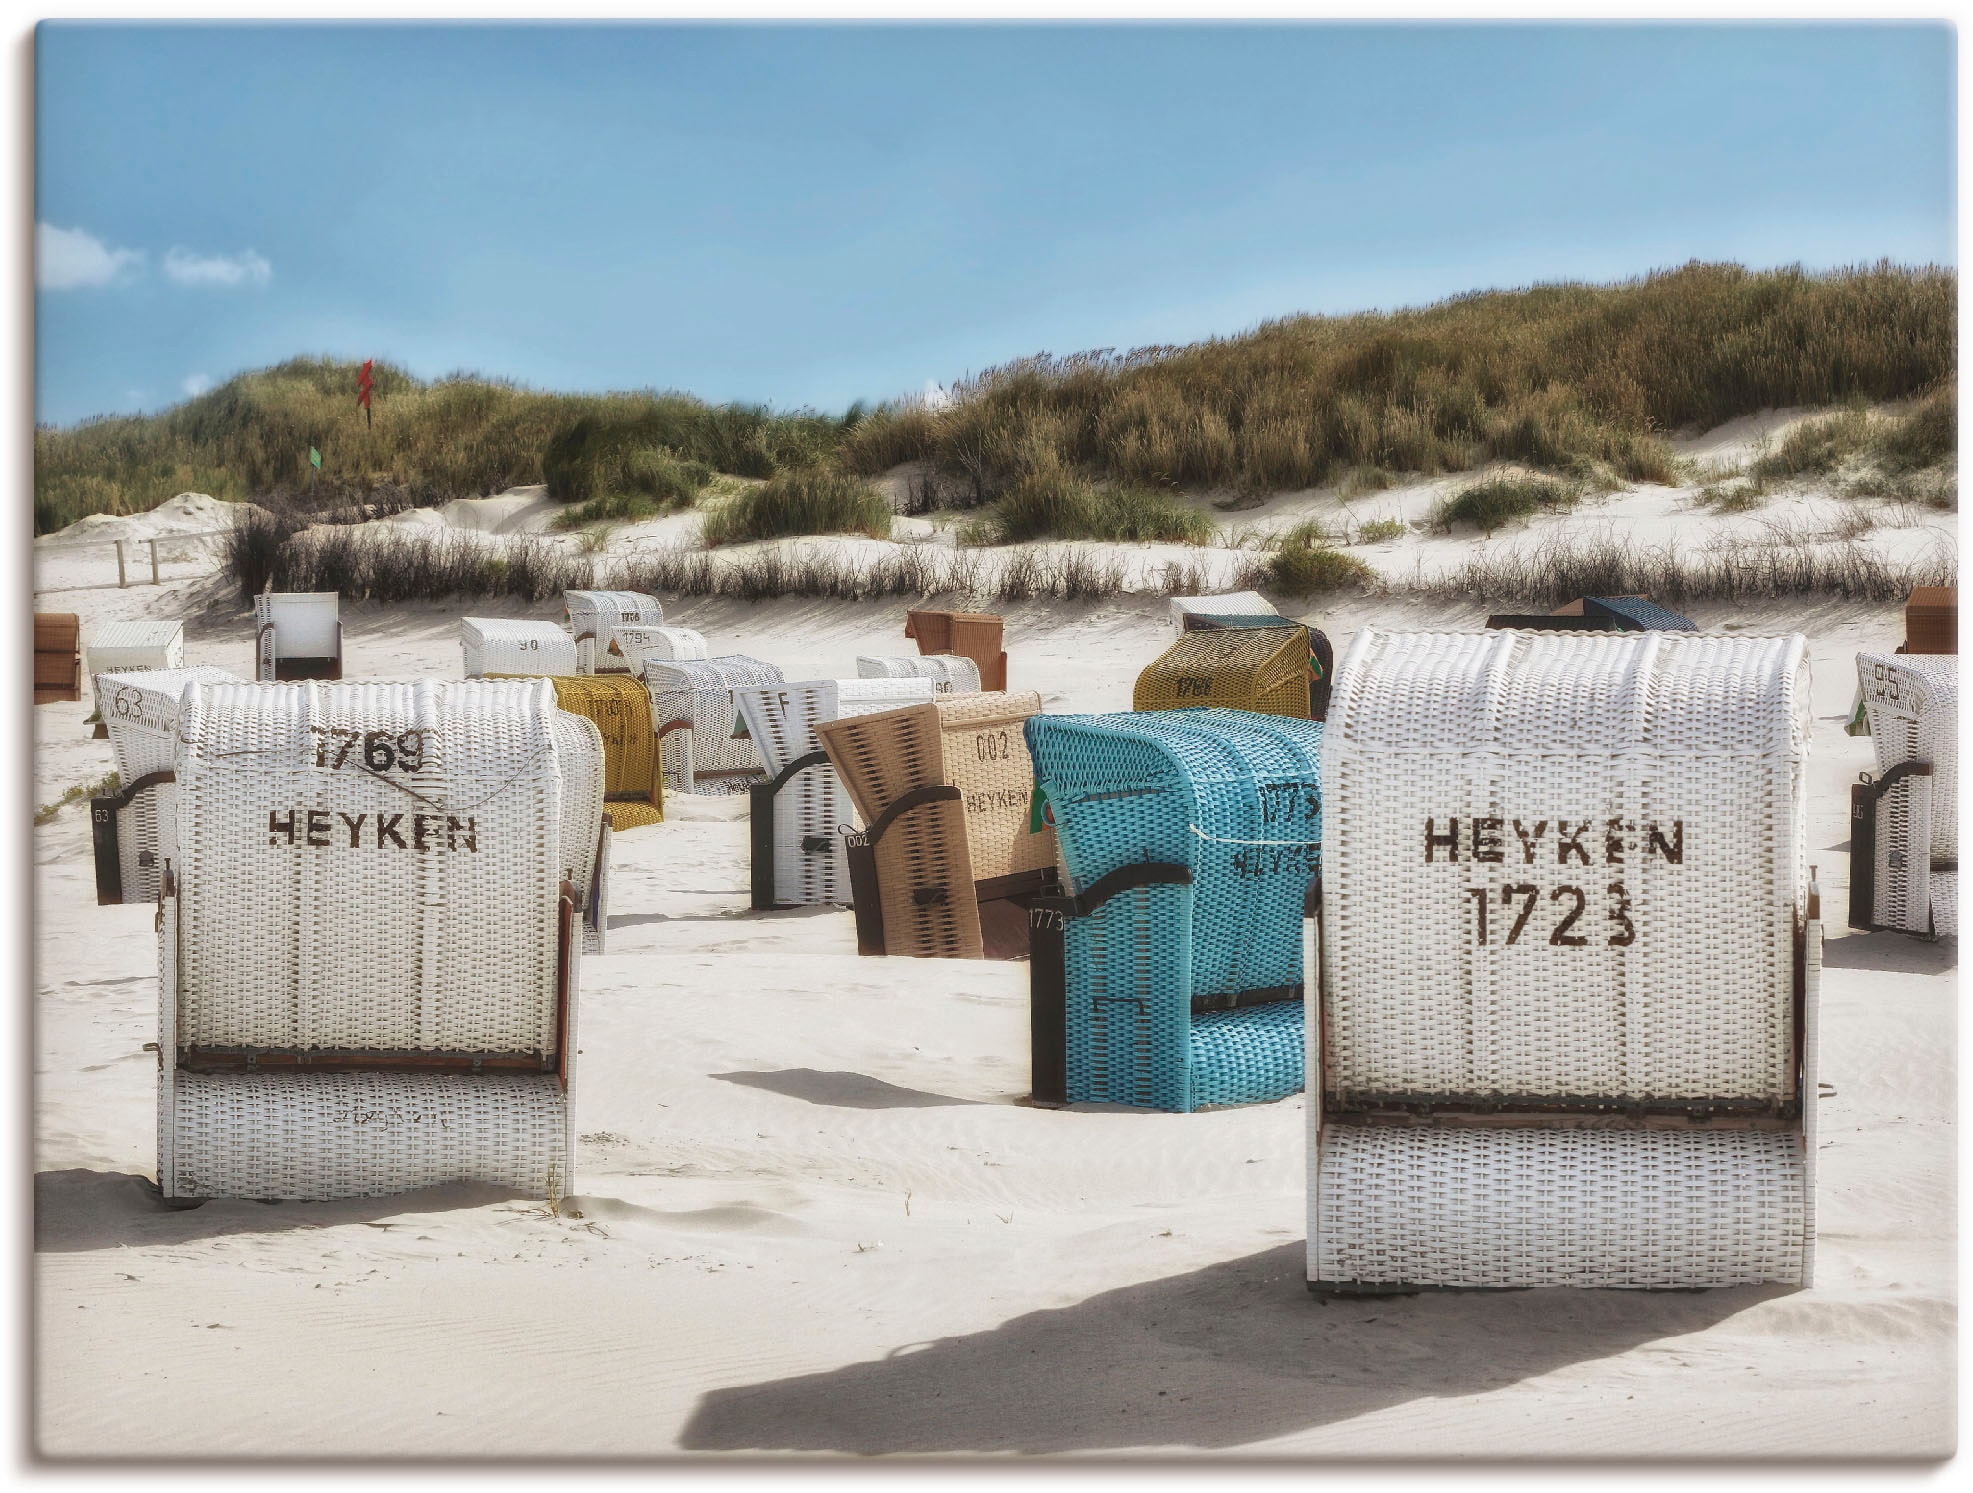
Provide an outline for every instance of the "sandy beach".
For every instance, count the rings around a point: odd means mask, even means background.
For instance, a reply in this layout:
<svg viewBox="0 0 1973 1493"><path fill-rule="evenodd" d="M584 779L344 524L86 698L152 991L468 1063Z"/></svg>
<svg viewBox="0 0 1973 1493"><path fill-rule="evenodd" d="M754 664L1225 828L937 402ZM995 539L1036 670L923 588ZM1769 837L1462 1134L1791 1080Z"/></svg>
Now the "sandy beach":
<svg viewBox="0 0 1973 1493"><path fill-rule="evenodd" d="M1698 1292L1532 1291L1317 1303L1304 1289L1304 1099L1189 1115L1029 1107L1025 964L858 958L848 909L749 912L745 799L673 800L667 822L616 838L607 954L583 961L575 1192L561 1204L456 1186L373 1200L304 1205L225 1201L169 1212L154 1197L157 979L150 909L95 906L86 805L35 829L35 1440L45 1456L672 1456L686 1454L1008 1455L1942 1457L1954 1448L1956 944L1845 930L1847 782L1872 764L1869 741L1844 736L1859 649L1891 651L1904 635L1900 606L1814 599L1684 607L1701 626L1809 636L1815 677L1809 832L1829 935L1822 992L1817 1284ZM1162 595L1005 606L1010 686L1039 689L1050 712L1127 709L1134 677L1171 639ZM251 671L249 614L217 586L211 540L180 540L159 584L117 589L112 551L40 547L36 610L185 618L187 663ZM668 618L801 679L853 675L858 653L906 653L904 603L666 599ZM560 618L559 605L476 602L389 607L344 603L347 677L461 676L457 620L463 614ZM87 701L34 709L36 804L110 771L109 743L89 738ZM1340 656L1363 625L1479 627L1485 605L1356 594L1317 606L1283 605L1326 629ZM1638 489L1495 545L1628 524L1649 541L1709 542L1664 489ZM1454 560L1477 542L1418 534L1360 551L1386 576ZM526 493L408 522L530 530L543 512ZM1954 540L1954 515L1928 512L1870 536L1895 557ZM1423 513L1429 492L1373 494L1357 517ZM1284 524L1318 501L1304 494L1235 517ZM617 551L674 537L668 520L619 532ZM1746 522L1827 508L1809 493ZM134 520L97 520L87 537L143 532ZM1125 546L1134 570L1179 546ZM187 504L180 532L220 520Z"/></svg>

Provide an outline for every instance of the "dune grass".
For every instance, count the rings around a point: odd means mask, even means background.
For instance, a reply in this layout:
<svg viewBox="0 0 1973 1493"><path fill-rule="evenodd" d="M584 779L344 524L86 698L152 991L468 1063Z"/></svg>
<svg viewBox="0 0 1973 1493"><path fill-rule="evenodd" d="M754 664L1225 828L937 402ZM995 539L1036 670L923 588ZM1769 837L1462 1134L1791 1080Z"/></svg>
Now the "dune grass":
<svg viewBox="0 0 1973 1493"><path fill-rule="evenodd" d="M1540 513L1567 513L1579 503L1584 493L1580 485L1543 476L1506 474L1485 479L1450 494L1436 506L1432 519L1434 526L1445 532L1458 525L1489 532Z"/></svg>
<svg viewBox="0 0 1973 1493"><path fill-rule="evenodd" d="M1352 542L1358 544L1376 544L1399 539L1408 532L1408 526L1400 519L1389 517L1382 517L1365 521L1356 527Z"/></svg>
<svg viewBox="0 0 1973 1493"><path fill-rule="evenodd" d="M1955 367L1956 275L1950 269L1880 265L1825 274L1697 264L1614 285L1557 284L1464 296L1418 310L1330 317L1296 316L1191 346L1026 359L957 385L952 402L936 410L909 403L879 410L844 436L843 459L872 474L903 460L925 461L962 482L974 504L992 503L1013 488L1036 445L1051 449L1064 465L1128 486L1270 490L1315 487L1348 468L1440 474L1503 459L1564 474L1598 463L1625 481L1675 482L1675 464L1660 433L1778 407L1913 398Z"/></svg>
<svg viewBox="0 0 1973 1493"><path fill-rule="evenodd" d="M355 401L356 364L323 358L302 358L246 373L158 415L108 418L35 431L35 533L48 532L91 512L140 513L187 489L235 502L279 492L299 499L330 487L359 492L386 486L402 488L412 503L431 504L547 481L551 450L564 491L578 502L615 489L595 474L608 469L610 451L661 450L714 471L761 478L834 449L862 411L836 417L742 405L713 406L679 393L554 394L463 373L425 382L384 361L374 365L375 421L368 428ZM311 445L324 456L319 476L307 463Z"/></svg>
<svg viewBox="0 0 1973 1493"><path fill-rule="evenodd" d="M984 515L961 531L965 543L1004 544L1050 539L1206 544L1217 531L1211 517L1168 492L1138 487L1099 486L1063 466L1051 451L1043 451L1038 461Z"/></svg>
<svg viewBox="0 0 1973 1493"><path fill-rule="evenodd" d="M1884 470L1896 476L1946 463L1956 463L1957 438L1956 415L1956 386L1947 383L1926 394L1902 419L1884 424L1869 442L1869 451Z"/></svg>
<svg viewBox="0 0 1973 1493"><path fill-rule="evenodd" d="M91 798L116 794L121 786L120 773L114 771L95 781L72 785L56 801L39 806L33 816L32 823L37 826L47 824L56 818L63 809L77 803L84 803Z"/></svg>
<svg viewBox="0 0 1973 1493"><path fill-rule="evenodd" d="M892 513L889 501L864 479L826 464L812 464L781 472L759 486L733 496L705 514L702 539L707 546L806 534L861 534L881 539L890 537Z"/></svg>

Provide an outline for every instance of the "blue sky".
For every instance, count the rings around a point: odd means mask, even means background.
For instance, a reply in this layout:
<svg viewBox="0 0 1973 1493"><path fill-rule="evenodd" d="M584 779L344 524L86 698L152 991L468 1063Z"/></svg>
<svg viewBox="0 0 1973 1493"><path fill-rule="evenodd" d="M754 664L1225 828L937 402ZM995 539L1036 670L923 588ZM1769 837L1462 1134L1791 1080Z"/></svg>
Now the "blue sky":
<svg viewBox="0 0 1973 1493"><path fill-rule="evenodd" d="M1288 313L1390 307L1535 280L1620 278L1695 258L1822 267L1873 259L1954 261L1954 35L1945 25L1833 26L545 26L147 27L49 23L36 31L37 419L64 424L99 413L163 408L232 373L303 353L389 358L426 377L464 368L553 389L680 388L708 397L831 408L908 393L1027 353L1190 341Z"/></svg>

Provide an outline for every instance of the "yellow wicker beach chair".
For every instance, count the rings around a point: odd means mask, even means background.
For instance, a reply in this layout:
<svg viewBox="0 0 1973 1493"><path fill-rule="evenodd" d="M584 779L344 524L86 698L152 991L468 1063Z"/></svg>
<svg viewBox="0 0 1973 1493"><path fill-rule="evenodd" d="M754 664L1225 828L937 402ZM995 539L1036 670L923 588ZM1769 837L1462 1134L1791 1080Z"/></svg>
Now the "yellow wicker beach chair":
<svg viewBox="0 0 1973 1493"><path fill-rule="evenodd" d="M1140 674L1134 691L1133 710L1143 711L1206 706L1247 710L1302 719L1310 718L1310 644L1306 628L1291 623L1285 626L1187 631Z"/></svg>
<svg viewBox="0 0 1973 1493"><path fill-rule="evenodd" d="M664 821L663 785L649 693L642 681L627 674L584 676L559 676L550 678L560 709L593 721L602 735L604 745L605 811L614 832Z"/></svg>

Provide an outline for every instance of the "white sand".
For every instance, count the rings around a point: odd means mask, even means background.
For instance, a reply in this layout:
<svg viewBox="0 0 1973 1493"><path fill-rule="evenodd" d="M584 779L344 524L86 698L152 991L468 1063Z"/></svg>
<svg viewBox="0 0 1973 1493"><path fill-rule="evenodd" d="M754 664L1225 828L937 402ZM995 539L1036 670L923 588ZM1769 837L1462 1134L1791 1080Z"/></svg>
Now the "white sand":
<svg viewBox="0 0 1973 1493"><path fill-rule="evenodd" d="M848 910L747 913L746 828L738 802L702 804L617 839L609 954L584 961L576 1218L470 1187L319 1206L222 1201L171 1213L153 1199L156 994L150 911L95 907L84 809L37 830L37 1439L53 1455L647 1455L690 1451L1145 1454L1173 1450L1384 1457L1521 1455L1942 1456L1953 1447L1954 944L1846 933L1846 781L1870 762L1869 743L1842 735L1859 648L1891 648L1902 634L1897 607L1812 603L1694 610L1700 624L1808 632L1816 671L1811 839L1831 933L1823 990L1818 1285L1689 1293L1521 1291L1317 1305L1303 1289L1303 1100L1187 1116L1028 1107L1025 965L858 959ZM1042 689L1051 710L1127 708L1133 676L1168 641L1161 598L1008 610L1010 682ZM858 652L908 652L901 604L685 601L670 608L718 651L749 651L803 678L852 673ZM37 607L105 616L187 615L187 662L249 669L251 626L236 604L205 612L196 578L118 592L108 552L46 557ZM457 616L556 612L478 603L344 611L349 675L458 674ZM110 768L79 704L36 708L37 802ZM1359 600L1313 614L1341 648L1363 623L1478 625L1484 608Z"/></svg>

